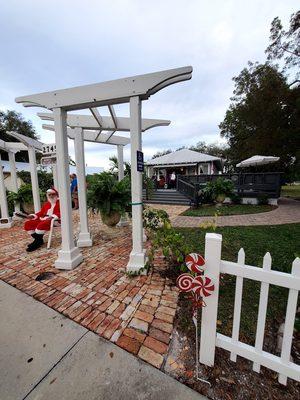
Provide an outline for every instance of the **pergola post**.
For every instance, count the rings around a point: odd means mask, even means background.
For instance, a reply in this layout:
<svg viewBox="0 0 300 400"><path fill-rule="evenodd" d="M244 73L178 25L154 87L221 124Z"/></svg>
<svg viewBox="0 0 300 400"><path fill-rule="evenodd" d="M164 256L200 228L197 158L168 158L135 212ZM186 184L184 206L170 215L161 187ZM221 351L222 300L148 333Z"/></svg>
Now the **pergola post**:
<svg viewBox="0 0 300 400"><path fill-rule="evenodd" d="M124 177L124 163L123 150L124 146L122 145L117 145L117 150L118 168L118 180L121 181ZM117 226L120 227L128 226L128 219L127 221L126 215L122 215L120 220Z"/></svg>
<svg viewBox="0 0 300 400"><path fill-rule="evenodd" d="M17 172L16 170L15 153L10 151L8 153L11 176L12 190L15 193L19 192L18 191ZM14 211L16 212L20 212L20 204L17 202L15 202L14 205Z"/></svg>
<svg viewBox="0 0 300 400"><path fill-rule="evenodd" d="M143 224L142 213L143 209L142 202L142 173L137 170L137 151L141 151L142 147L141 132L141 102L140 97L136 96L130 98L130 127L131 149L131 185L132 207L132 249L127 267L127 271L132 272L139 271L140 269L145 267L146 260L145 251L143 248Z"/></svg>
<svg viewBox="0 0 300 400"><path fill-rule="evenodd" d="M60 108L56 108L53 110L54 116L54 120L57 156L57 167L59 171L58 178L58 187L60 199L61 223L62 247L58 252L58 257L55 263L55 267L59 269L67 269L69 270L74 268L81 263L83 259L82 255L77 247L75 247L73 235L73 227L71 209L71 196L70 189L69 166L69 159L67 135L66 111Z"/></svg>
<svg viewBox="0 0 300 400"><path fill-rule="evenodd" d="M55 162L53 165L52 163L52 168L53 180L54 188L58 189L58 185L57 170L57 165Z"/></svg>
<svg viewBox="0 0 300 400"><path fill-rule="evenodd" d="M1 159L1 153L0 156L0 205L1 213L0 224L0 228L9 228L14 224L9 216L8 206L7 201L5 184L4 183L4 177L2 164Z"/></svg>
<svg viewBox="0 0 300 400"><path fill-rule="evenodd" d="M76 166L78 189L79 212L80 216L80 229L77 242L77 247L88 247L92 246L92 239L89 231L88 224L87 208L86 189L85 159L84 150L83 128L74 128L74 134L75 158Z"/></svg>
<svg viewBox="0 0 300 400"><path fill-rule="evenodd" d="M33 199L35 212L38 212L41 208L38 180L37 170L36 157L35 149L32 147L28 147L28 151L30 167L31 180Z"/></svg>

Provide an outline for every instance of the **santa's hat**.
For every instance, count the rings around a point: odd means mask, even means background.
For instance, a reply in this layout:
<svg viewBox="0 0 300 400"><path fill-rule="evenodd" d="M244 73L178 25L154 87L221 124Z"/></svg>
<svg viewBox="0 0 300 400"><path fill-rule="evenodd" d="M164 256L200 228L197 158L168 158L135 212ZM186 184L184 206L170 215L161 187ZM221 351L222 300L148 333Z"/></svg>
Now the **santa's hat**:
<svg viewBox="0 0 300 400"><path fill-rule="evenodd" d="M48 194L46 195L51 194L56 194L54 195L58 196L58 191L53 187L49 189L48 189L46 193Z"/></svg>

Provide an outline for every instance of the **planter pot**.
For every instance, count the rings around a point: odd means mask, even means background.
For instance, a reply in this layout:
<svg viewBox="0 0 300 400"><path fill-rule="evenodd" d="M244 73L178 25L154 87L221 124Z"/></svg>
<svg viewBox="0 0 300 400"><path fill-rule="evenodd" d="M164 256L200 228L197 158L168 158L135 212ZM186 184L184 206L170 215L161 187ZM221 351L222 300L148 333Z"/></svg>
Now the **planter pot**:
<svg viewBox="0 0 300 400"><path fill-rule="evenodd" d="M108 226L112 227L117 225L120 220L121 216L122 215L118 212L113 212L108 215L104 215L101 211L101 216L103 223L107 225Z"/></svg>
<svg viewBox="0 0 300 400"><path fill-rule="evenodd" d="M226 195L224 194L220 194L216 197L216 201L218 204L222 204L224 201L226 197Z"/></svg>
<svg viewBox="0 0 300 400"><path fill-rule="evenodd" d="M22 207L25 212L29 214L33 214L34 212L34 205L31 203L22 203Z"/></svg>

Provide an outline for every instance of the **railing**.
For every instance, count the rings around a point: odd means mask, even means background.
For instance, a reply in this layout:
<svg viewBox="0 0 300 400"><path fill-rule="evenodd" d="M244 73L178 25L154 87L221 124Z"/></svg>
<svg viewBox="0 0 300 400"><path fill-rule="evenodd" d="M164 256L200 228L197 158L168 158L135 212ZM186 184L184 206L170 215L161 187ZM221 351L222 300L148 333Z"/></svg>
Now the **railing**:
<svg viewBox="0 0 300 400"><path fill-rule="evenodd" d="M181 193L191 200L193 203L197 202L197 193L196 186L193 184L188 182L183 179L182 180L180 175L180 179L178 176L177 178L176 189Z"/></svg>
<svg viewBox="0 0 300 400"><path fill-rule="evenodd" d="M198 175L179 175L177 178L189 183L195 186L198 191L200 186L210 181L213 181L221 177L225 179L231 180L234 184L236 192L241 196L248 197L255 197L259 194L266 194L270 197L276 198L280 197L281 185L281 179L282 173L277 173L272 172L268 173L238 173L224 174L208 175L204 174Z"/></svg>
<svg viewBox="0 0 300 400"><path fill-rule="evenodd" d="M205 273L212 279L216 289L211 296L205 298L206 306L202 310L200 349L200 362L209 366L214 366L215 350L216 346L231 352L230 360L236 363L237 355L241 356L253 362L253 370L259 373L261 365L279 373L278 381L286 386L288 377L300 382L300 366L290 361L293 332L297 307L298 292L300 288L300 259L296 258L293 263L291 274L271 270L272 262L271 255L267 252L263 261L263 268L245 265L245 254L243 249L239 250L237 263L221 260L222 235L206 233L205 244ZM270 284L284 287L289 289L281 352L279 357L263 350L263 346L269 287ZM243 283L244 278L250 279L261 282L260 296L257 322L255 346L251 346L239 341L240 320L242 303ZM236 282L234 308L232 337L227 336L217 333L217 319L220 272L236 276Z"/></svg>

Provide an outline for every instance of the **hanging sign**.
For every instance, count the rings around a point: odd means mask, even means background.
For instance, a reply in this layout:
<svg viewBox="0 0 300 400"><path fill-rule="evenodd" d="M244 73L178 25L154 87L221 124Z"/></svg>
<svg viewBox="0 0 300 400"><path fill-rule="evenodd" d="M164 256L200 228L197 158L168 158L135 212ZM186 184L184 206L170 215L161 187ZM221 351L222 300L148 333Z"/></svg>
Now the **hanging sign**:
<svg viewBox="0 0 300 400"><path fill-rule="evenodd" d="M143 152L139 151L137 151L137 171L140 172L144 172L144 157Z"/></svg>
<svg viewBox="0 0 300 400"><path fill-rule="evenodd" d="M41 165L46 166L50 166L54 164L56 164L56 156L49 156L47 157L42 157L41 160Z"/></svg>
<svg viewBox="0 0 300 400"><path fill-rule="evenodd" d="M56 145L55 143L53 144L44 144L42 147L42 154L45 155L51 155L56 154Z"/></svg>

